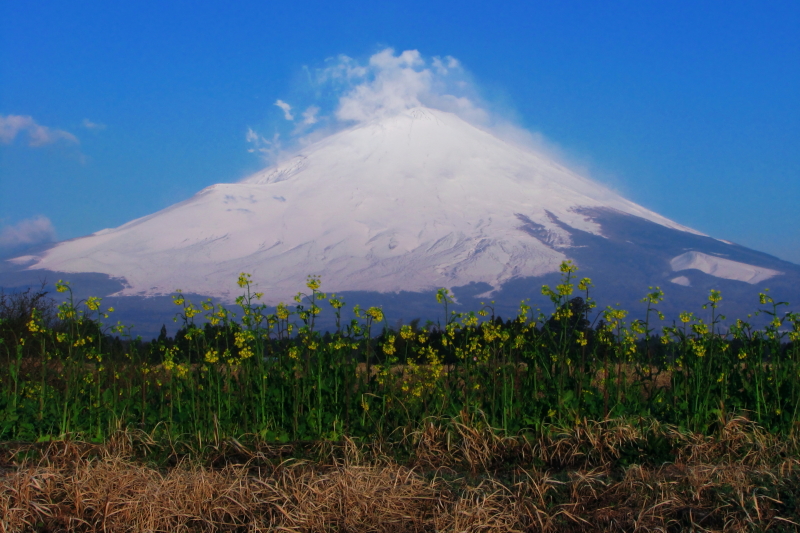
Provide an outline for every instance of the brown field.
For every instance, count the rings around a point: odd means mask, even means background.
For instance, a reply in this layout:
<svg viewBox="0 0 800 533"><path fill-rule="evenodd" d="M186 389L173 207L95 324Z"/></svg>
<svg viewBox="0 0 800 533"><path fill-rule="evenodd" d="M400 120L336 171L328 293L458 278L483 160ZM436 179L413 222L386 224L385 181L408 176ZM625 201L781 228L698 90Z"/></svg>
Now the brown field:
<svg viewBox="0 0 800 533"><path fill-rule="evenodd" d="M797 531L800 469L793 438L780 440L741 418L729 421L714 438L684 433L669 427L613 421L580 424L575 429L552 430L538 438L504 437L483 425L462 420L428 424L394 444L358 445L349 439L339 443L268 445L260 442L245 446L234 440L207 444L193 456L178 451L176 443L161 445L135 432L120 432L102 446L68 440L42 444L3 444L0 461L0 532L41 531L144 532L210 531L387 532L424 531L482 532L551 531ZM669 461L654 461L630 453L653 438L664 440L669 449ZM413 452L403 461L393 458L391 447L403 444Z"/></svg>

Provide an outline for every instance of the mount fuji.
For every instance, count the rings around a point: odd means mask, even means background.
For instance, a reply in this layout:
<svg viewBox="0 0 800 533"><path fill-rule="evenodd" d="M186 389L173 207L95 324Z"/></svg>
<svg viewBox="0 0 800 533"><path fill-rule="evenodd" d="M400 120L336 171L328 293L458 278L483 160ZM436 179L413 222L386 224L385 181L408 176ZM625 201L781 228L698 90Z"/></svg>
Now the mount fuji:
<svg viewBox="0 0 800 533"><path fill-rule="evenodd" d="M66 279L93 273L92 280L103 279L106 295L116 298L149 298L167 295L177 289L230 302L241 293L236 281L240 272L249 272L269 305L290 300L310 275L321 275L324 290L395 306L395 317L409 319L426 311L409 302L440 287L452 288L465 306L474 298L493 299L509 311L523 298L540 298L540 285L554 281L561 260L574 259L583 275L594 278L599 302L634 304L652 284L667 290L665 309L697 309L710 288L721 288L730 305L752 311L758 291L767 283L781 297L800 301L800 266L702 234L636 204L539 153L501 139L451 113L420 106L353 126L306 147L293 157L236 183L214 184L181 203L113 229L107 229L9 260L0 272L0 286L47 270Z"/></svg>

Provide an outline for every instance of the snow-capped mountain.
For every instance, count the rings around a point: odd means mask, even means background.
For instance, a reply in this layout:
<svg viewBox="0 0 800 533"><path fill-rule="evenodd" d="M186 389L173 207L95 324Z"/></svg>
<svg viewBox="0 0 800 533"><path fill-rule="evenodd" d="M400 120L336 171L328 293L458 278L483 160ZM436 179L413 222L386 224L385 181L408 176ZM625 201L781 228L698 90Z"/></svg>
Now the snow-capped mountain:
<svg viewBox="0 0 800 533"><path fill-rule="evenodd" d="M678 291L712 280L730 280L745 286L796 274L796 265L706 236L644 208L540 154L505 141L447 112L419 107L343 130L303 149L297 156L236 183L211 185L186 201L122 226L58 244L42 252L12 260L20 267L64 273L99 273L121 280L124 286L116 295L162 296L178 289L231 301L240 293L236 281L240 272L250 272L268 304L286 301L303 288L307 275L321 275L325 291L422 292L442 287L478 286L477 292L499 294L523 280L556 272L562 259L574 259L585 273L603 279L614 298L623 286L639 294L650 284L672 285Z"/></svg>
<svg viewBox="0 0 800 533"><path fill-rule="evenodd" d="M155 295L178 289L221 297L239 293L235 283L239 272L251 272L270 300L286 299L303 287L307 274L320 274L329 290L418 291L484 281L496 289L509 279L553 272L568 255L571 235L553 220L598 235L603 230L579 209L602 207L638 216L677 230L694 232L635 204L541 156L505 142L447 112L418 108L335 134L280 165L258 173L238 183L212 185L189 200L120 227L59 244L41 255L32 267L68 272L98 272L127 280L122 294ZM538 227L539 235L531 235L530 227Z"/></svg>

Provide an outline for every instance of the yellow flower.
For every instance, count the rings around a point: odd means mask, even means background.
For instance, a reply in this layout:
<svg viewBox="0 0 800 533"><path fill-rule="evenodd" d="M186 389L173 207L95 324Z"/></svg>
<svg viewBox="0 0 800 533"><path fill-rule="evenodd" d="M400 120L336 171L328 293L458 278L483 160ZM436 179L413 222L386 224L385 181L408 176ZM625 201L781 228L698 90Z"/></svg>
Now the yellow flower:
<svg viewBox="0 0 800 533"><path fill-rule="evenodd" d="M321 282L319 276L317 276L309 275L307 279L306 285L310 290L315 291L321 286Z"/></svg>
<svg viewBox="0 0 800 533"><path fill-rule="evenodd" d="M212 364L216 363L219 359L219 355L217 351L213 349L209 349L205 355L205 358L204 358L206 362Z"/></svg>
<svg viewBox="0 0 800 533"><path fill-rule="evenodd" d="M241 288L243 288L250 284L251 276L250 274L242 272L239 276L237 281L237 285Z"/></svg>
<svg viewBox="0 0 800 533"><path fill-rule="evenodd" d="M553 316L554 319L557 320L567 319L573 316L573 310L569 307L564 307L555 312Z"/></svg>
<svg viewBox="0 0 800 533"><path fill-rule="evenodd" d="M373 318L374 321L378 322L382 321L384 317L381 309L377 307L370 307L366 312L367 315Z"/></svg>
<svg viewBox="0 0 800 533"><path fill-rule="evenodd" d="M478 322L478 320L477 316L471 313L469 314L468 314L463 318L462 323L465 327L473 327L477 326Z"/></svg>
<svg viewBox="0 0 800 533"><path fill-rule="evenodd" d="M56 288L57 292L61 293L65 292L69 289L68 284L69 286L69 282L63 282L62 280L58 280L56 284Z"/></svg>
<svg viewBox="0 0 800 533"><path fill-rule="evenodd" d="M288 308L283 302L279 303L276 309L276 315L278 319L282 320L286 320L289 316L289 312Z"/></svg>
<svg viewBox="0 0 800 533"><path fill-rule="evenodd" d="M585 346L588 344L588 340L585 335L584 332L578 332L577 337L578 337L576 341L581 347Z"/></svg>
<svg viewBox="0 0 800 533"><path fill-rule="evenodd" d="M560 269L561 273L573 273L578 270L577 266L574 264L572 260L566 260L561 262Z"/></svg>
<svg viewBox="0 0 800 533"><path fill-rule="evenodd" d="M97 297L89 297L86 302L86 305L89 310L94 311L98 310L100 306L101 299Z"/></svg>
<svg viewBox="0 0 800 533"><path fill-rule="evenodd" d="M560 284L556 286L557 291L560 296L570 296L573 292L574 288L572 284Z"/></svg>
<svg viewBox="0 0 800 533"><path fill-rule="evenodd" d="M183 364L179 364L175 367L176 369L176 373L179 379L180 378L184 378L188 374L189 368L187 365Z"/></svg>
<svg viewBox="0 0 800 533"><path fill-rule="evenodd" d="M413 329L408 325L404 325L401 327L400 334L401 338L405 340L409 340L413 339L415 335Z"/></svg>
<svg viewBox="0 0 800 533"><path fill-rule="evenodd" d="M395 343L395 336L389 336L386 341L383 345L383 351L386 355L390 356L394 354L396 350L394 343Z"/></svg>
<svg viewBox="0 0 800 533"><path fill-rule="evenodd" d="M446 288L441 288L437 290L436 299L437 303L450 302L452 301L452 293Z"/></svg>
<svg viewBox="0 0 800 533"><path fill-rule="evenodd" d="M697 356L701 358L705 356L706 352L705 348L702 343L694 342L693 341L692 346L693 350Z"/></svg>
<svg viewBox="0 0 800 533"><path fill-rule="evenodd" d="M653 304L657 304L664 300L664 292L658 287L652 288L654 287L648 287L652 292L648 293L641 301L647 303Z"/></svg>

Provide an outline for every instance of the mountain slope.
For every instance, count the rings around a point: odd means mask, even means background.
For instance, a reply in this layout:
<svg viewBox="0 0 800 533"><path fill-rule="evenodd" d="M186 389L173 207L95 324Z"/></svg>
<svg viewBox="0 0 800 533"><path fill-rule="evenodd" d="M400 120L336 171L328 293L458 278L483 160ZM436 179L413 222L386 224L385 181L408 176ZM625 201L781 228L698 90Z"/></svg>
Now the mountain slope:
<svg viewBox="0 0 800 533"><path fill-rule="evenodd" d="M607 257L603 252L627 253L614 235L613 221L624 220L628 226L661 228L660 239L694 244L672 246L670 253L645 256L659 247L659 241L637 244L642 265L652 263L654 270L645 278L685 286L689 279L677 274L690 268L728 279L761 281L783 274L787 269L739 262L731 258L715 260L708 247L733 247L671 221L636 204L542 156L506 142L446 112L417 107L391 117L356 126L309 146L294 158L235 183L214 185L167 209L116 228L61 243L41 253L16 259L18 265L61 272L93 272L124 280L124 288L117 295L163 295L178 289L230 301L240 293L235 281L240 272L251 272L269 304L285 301L303 287L307 274L321 275L326 291L418 292L477 283L496 292L507 282L556 272L560 261L571 257L590 269L624 260L622 256Z"/></svg>

